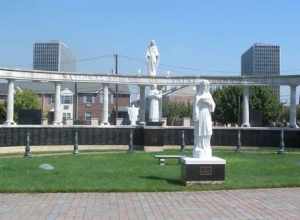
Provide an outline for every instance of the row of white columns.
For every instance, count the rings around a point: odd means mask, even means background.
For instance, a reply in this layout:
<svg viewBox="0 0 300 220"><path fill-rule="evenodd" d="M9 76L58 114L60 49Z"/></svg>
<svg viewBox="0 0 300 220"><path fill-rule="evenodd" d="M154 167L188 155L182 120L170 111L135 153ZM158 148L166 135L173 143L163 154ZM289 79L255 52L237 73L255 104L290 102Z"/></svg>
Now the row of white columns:
<svg viewBox="0 0 300 220"><path fill-rule="evenodd" d="M7 105L6 119L5 125L15 125L14 118L14 80L8 80ZM61 102L60 104L61 96L61 82L55 82L55 92L54 115L54 125L62 125L62 119ZM297 128L296 99L296 91L297 85L291 85L290 88L291 93L290 98L290 127ZM103 84L103 102L102 117L102 121L101 125L109 125L109 117L108 119L109 111L109 91L108 84ZM246 127L250 127L249 114L249 86L244 86L243 93L243 115L242 126ZM145 86L140 84L140 101L139 120L141 124L145 123Z"/></svg>
<svg viewBox="0 0 300 220"><path fill-rule="evenodd" d="M15 125L14 118L14 95L15 91L14 86L14 80L10 79L8 81L7 101L7 105L6 118L5 125ZM59 82L55 82L55 92L54 113L54 119L53 124L58 126L63 124L62 119L63 119L61 105L61 83ZM103 84L103 94L102 92L103 98L102 120L101 126L102 125L109 125L109 93L108 84Z"/></svg>
<svg viewBox="0 0 300 220"><path fill-rule="evenodd" d="M289 126L293 128L298 128L297 123L297 116L296 97L296 91L297 85L290 85L290 99L289 118ZM242 126L245 127L250 127L249 114L249 86L244 86L243 89L243 115Z"/></svg>

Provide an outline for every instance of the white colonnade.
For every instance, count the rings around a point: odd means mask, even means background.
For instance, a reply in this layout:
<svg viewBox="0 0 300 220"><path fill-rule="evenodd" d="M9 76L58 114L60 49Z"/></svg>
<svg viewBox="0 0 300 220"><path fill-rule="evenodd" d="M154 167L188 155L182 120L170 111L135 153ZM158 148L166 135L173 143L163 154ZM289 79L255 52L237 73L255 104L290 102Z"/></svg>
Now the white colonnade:
<svg viewBox="0 0 300 220"><path fill-rule="evenodd" d="M162 77L152 78L141 76L128 76L100 75L96 75L56 73L57 74L44 72L20 70L0 69L0 79L7 79L8 84L7 89L7 105L6 120L4 124L8 126L15 125L14 118L14 104L15 82L18 80L25 80L53 82L55 86L54 125L62 125L61 92L61 86L62 82L75 80L78 82L93 82L97 81L103 82L103 95L102 118L101 125L109 125L109 90L108 85L116 83L120 84L139 85L140 89L140 95L141 99L139 121L143 123L145 120L145 89L146 85L156 84L161 85L197 85L198 81L203 79L200 77ZM242 116L242 126L248 127L250 126L249 115L249 86L254 85L267 85L271 84L282 85L290 85L290 109L289 126L297 129L297 118L296 93L296 89L300 82L300 77L292 75L283 75L281 76L277 76L271 79L267 79L258 77L246 78L248 77L203 77L215 85L240 85L244 86L242 107L243 111Z"/></svg>

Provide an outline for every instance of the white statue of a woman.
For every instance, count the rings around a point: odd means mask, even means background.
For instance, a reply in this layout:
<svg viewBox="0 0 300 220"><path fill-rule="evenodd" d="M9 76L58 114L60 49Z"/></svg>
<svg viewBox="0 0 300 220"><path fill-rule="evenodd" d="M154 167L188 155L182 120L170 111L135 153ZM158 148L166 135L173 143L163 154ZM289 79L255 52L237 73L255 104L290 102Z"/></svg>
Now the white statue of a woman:
<svg viewBox="0 0 300 220"><path fill-rule="evenodd" d="M157 85L153 85L153 86L149 92L149 96L148 96L150 100L149 113L149 121L152 122L159 122L160 120L160 110L159 112L160 106L159 107L160 101L161 97L162 99L162 94L160 90L157 89Z"/></svg>
<svg viewBox="0 0 300 220"><path fill-rule="evenodd" d="M212 157L212 152L211 148L210 141L212 134L212 125L211 112L214 112L215 107L215 103L209 91L209 83L207 80L203 80L200 84L196 86L196 94L194 100L193 112L194 128L194 137L193 158L208 158Z"/></svg>
<svg viewBox="0 0 300 220"><path fill-rule="evenodd" d="M159 61L159 53L158 49L154 40L151 40L149 46L147 48L146 53L146 57L148 70L148 74L151 76L156 76L157 74L157 69Z"/></svg>

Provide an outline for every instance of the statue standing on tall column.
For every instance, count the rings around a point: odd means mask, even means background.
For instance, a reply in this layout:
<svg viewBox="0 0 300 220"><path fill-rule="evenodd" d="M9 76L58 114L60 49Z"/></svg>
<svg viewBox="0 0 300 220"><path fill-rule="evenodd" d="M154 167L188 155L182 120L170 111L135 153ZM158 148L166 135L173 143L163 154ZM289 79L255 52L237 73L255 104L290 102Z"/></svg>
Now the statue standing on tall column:
<svg viewBox="0 0 300 220"><path fill-rule="evenodd" d="M209 83L207 80L203 80L200 84L196 86L196 94L194 100L193 112L194 128L194 137L193 156L194 158L207 159L212 157L212 152L210 142L212 134L212 125L211 112L214 112L215 108L215 103L209 91Z"/></svg>
<svg viewBox="0 0 300 220"><path fill-rule="evenodd" d="M157 69L159 62L159 53L158 49L154 40L151 40L149 46L147 48L146 53L146 57L148 70L148 74L151 76L155 77L157 74Z"/></svg>

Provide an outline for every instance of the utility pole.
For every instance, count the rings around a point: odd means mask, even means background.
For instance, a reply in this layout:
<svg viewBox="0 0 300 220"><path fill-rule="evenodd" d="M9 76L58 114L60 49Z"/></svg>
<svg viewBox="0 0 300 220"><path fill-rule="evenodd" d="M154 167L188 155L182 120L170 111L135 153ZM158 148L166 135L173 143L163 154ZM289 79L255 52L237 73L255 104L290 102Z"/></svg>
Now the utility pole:
<svg viewBox="0 0 300 220"><path fill-rule="evenodd" d="M116 84L115 87L115 107L116 111L115 118L115 124L117 124L118 112L118 84ZM118 75L118 54L114 54L115 62L115 74Z"/></svg>
<svg viewBox="0 0 300 220"><path fill-rule="evenodd" d="M73 103L74 108L73 123L74 124L78 124L78 85L76 81L74 84L74 96L73 100L74 98L73 102L74 104Z"/></svg>

